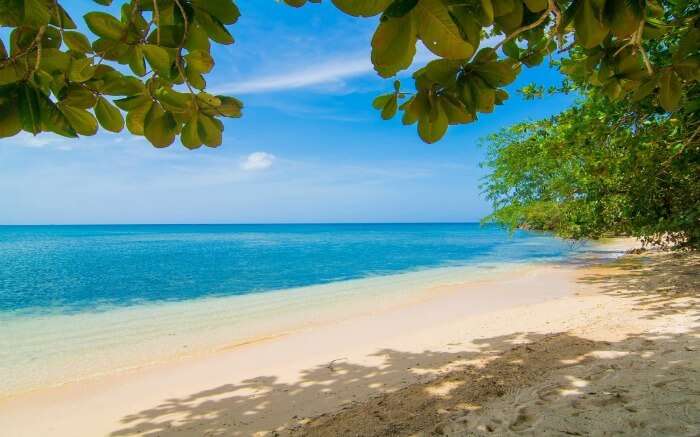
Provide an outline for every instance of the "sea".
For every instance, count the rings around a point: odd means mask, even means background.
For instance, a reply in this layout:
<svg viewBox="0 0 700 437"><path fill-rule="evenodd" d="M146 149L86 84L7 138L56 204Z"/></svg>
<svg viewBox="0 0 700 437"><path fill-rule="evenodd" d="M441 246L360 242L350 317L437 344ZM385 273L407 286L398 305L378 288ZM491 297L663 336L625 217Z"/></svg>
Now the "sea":
<svg viewBox="0 0 700 437"><path fill-rule="evenodd" d="M572 258L589 246L559 239L545 233L519 230L512 233L497 226L474 223L442 224L333 224L0 226L0 397L62 384L175 359L306 327L415 297L440 284L463 283L535 263L556 262Z"/></svg>

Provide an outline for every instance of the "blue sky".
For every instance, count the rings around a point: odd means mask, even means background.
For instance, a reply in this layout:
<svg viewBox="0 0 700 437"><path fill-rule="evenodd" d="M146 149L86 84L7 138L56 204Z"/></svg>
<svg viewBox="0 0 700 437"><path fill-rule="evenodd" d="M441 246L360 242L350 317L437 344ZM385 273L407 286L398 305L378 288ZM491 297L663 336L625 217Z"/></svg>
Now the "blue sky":
<svg viewBox="0 0 700 437"><path fill-rule="evenodd" d="M369 43L377 20L348 17L337 11L329 2L295 9L273 0L240 0L243 17L231 29L237 43L214 48L215 70L207 77L210 89L240 97L245 103L244 118L225 121L224 143L220 148L189 151L177 142L167 149L154 149L141 137L104 133L76 140L44 134L34 137L27 134L0 140L0 224L133 223L404 222L443 221L477 221L491 210L477 187L485 172L477 166L485 153L478 145L479 138L515 122L552 115L571 104L573 96L551 96L536 102L523 102L514 91L530 81L547 84L559 81L558 73L545 66L526 70L510 88L511 98L494 112L469 125L451 127L444 140L430 146L420 141L413 126L403 127L398 119L383 122L370 104L375 95L391 90L391 81L378 78L369 62ZM77 23L86 7L100 8L91 1L62 1ZM417 66L430 57L425 50L419 50Z"/></svg>

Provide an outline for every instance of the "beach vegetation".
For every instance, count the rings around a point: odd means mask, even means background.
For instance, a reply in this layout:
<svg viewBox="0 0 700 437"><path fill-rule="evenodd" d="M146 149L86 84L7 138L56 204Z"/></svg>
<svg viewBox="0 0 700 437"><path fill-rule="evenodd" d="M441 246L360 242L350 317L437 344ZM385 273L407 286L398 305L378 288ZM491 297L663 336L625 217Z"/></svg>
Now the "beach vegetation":
<svg viewBox="0 0 700 437"><path fill-rule="evenodd" d="M561 68L572 73L559 89L545 91L541 85L531 84L520 90L527 99L539 99L547 92L575 92L581 97L574 106L550 118L519 123L486 137L487 158L483 165L489 172L482 187L487 198L493 203L494 212L484 220L499 223L513 229L521 227L552 231L563 237L575 239L603 237L607 235L632 235L652 244L679 247L699 247L700 242L700 87L696 80L700 67L683 68L685 58L699 59L697 18L700 8L698 2L666 2L661 19L668 23L685 14L694 17L691 28L675 27L645 46L645 56L656 65L666 65L651 79L643 79L626 93L619 92L607 82L593 87L584 70L571 69L577 60L590 58L589 50L579 47L572 50L569 59L561 59ZM628 71L626 61L616 71Z"/></svg>
<svg viewBox="0 0 700 437"><path fill-rule="evenodd" d="M494 211L486 220L504 225L511 229L524 228L551 231L562 237L574 239L597 238L613 235L631 235L653 244L680 247L700 247L700 140L697 109L686 106L672 113L659 109L650 97L634 102L628 100L612 101L599 90L594 90L571 108L551 118L519 123L486 137L487 158L483 165L490 171L483 184L485 195L493 203ZM688 91L696 98L700 91L698 86Z"/></svg>
<svg viewBox="0 0 700 437"><path fill-rule="evenodd" d="M227 26L235 23L240 14L235 4L229 0L136 0L122 3L118 17L99 10L86 13L83 18L90 33L81 32L67 10L56 0L0 0L0 25L11 28L7 42L0 40L0 137L14 136L21 131L32 133L51 132L67 137L94 135L100 128L118 133L126 127L131 134L143 136L156 147L168 147L179 135L183 146L193 149L203 145L215 147L221 144L223 128L222 117L241 117L242 103L235 97L207 94L205 76L214 66L210 44L232 44L234 40ZM112 0L95 0L106 7Z"/></svg>
<svg viewBox="0 0 700 437"><path fill-rule="evenodd" d="M416 124L419 137L430 144L442 138L450 125L473 123L480 113L490 113L509 98L504 87L513 82L523 68L537 66L547 59L569 78L597 88L612 101L651 94L653 103L669 113L688 103L688 93L700 76L698 1L669 0L331 0L339 10L356 17L379 17L371 43L371 60L378 75L389 79L412 66L419 41L437 57L412 73L413 84L404 90L398 81L393 92L375 99L374 105L386 120L401 112L404 125ZM221 145L224 117L241 117L243 103L234 97L208 94L205 76L214 66L210 44L234 44L230 28L241 15L233 0L135 0L123 2L117 16L98 9L83 16L89 32L77 30L76 22L58 0L0 0L0 26L10 28L8 41L0 41L0 137L9 137L24 131L34 134L48 131L68 137L95 134L99 128L118 133L125 127L133 135L145 136L155 147L167 147L178 137L186 148ZM653 48L668 41L667 34L675 35L673 56L661 59L652 55ZM301 7L307 0L283 0L290 6ZM101 5L110 5L112 0L94 0Z"/></svg>

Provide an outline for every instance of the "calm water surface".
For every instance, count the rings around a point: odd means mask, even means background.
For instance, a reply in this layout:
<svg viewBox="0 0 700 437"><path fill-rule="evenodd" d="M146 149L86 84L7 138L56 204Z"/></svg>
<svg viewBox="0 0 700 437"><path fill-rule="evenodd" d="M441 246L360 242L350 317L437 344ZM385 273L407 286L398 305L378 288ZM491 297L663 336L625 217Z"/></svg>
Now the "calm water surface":
<svg viewBox="0 0 700 437"><path fill-rule="evenodd" d="M78 226L0 226L0 313L29 314L93 311L148 302L188 300L203 297L239 295L440 267L487 263L543 261L566 257L574 251L570 244L544 234L519 231L512 235L498 227L473 224L331 224L325 225L142 225Z"/></svg>

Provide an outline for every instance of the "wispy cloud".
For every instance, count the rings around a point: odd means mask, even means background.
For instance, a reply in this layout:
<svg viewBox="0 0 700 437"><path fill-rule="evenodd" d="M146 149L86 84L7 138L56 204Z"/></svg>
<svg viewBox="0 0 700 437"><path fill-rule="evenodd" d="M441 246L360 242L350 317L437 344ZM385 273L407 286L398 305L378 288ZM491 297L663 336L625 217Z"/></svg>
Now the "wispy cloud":
<svg viewBox="0 0 700 437"><path fill-rule="evenodd" d="M272 166L273 162L276 157L270 153L264 152L255 152L248 155L242 163L241 168L246 171L256 171L263 170L267 169Z"/></svg>
<svg viewBox="0 0 700 437"><path fill-rule="evenodd" d="M274 74L223 84L215 88L218 93L249 94L294 89L337 82L345 79L367 74L373 71L373 67L366 55L365 56L352 59L335 59L310 67Z"/></svg>
<svg viewBox="0 0 700 437"><path fill-rule="evenodd" d="M339 85L341 89L345 80L351 79L372 74L376 74L368 53L356 53L349 56L332 58L315 62L307 62L298 68L290 67L288 63L275 68L276 73L268 74L253 73L249 77L234 81L226 82L214 87L215 93L252 94L257 94L298 89L318 86ZM420 66L437 57L419 43L414 59L413 64L407 71L412 71L415 67ZM495 45L498 39L494 37L483 40L480 47L489 47Z"/></svg>
<svg viewBox="0 0 700 437"><path fill-rule="evenodd" d="M371 63L369 54L365 53L339 58L334 58L315 63L311 62L300 68L290 68L283 66L277 69L279 73L264 75L253 74L250 78L237 81L224 83L214 87L214 91L218 93L251 94L298 89L322 85L326 86L336 84L342 85L345 80L376 73ZM435 57L420 45L413 64L421 64Z"/></svg>

